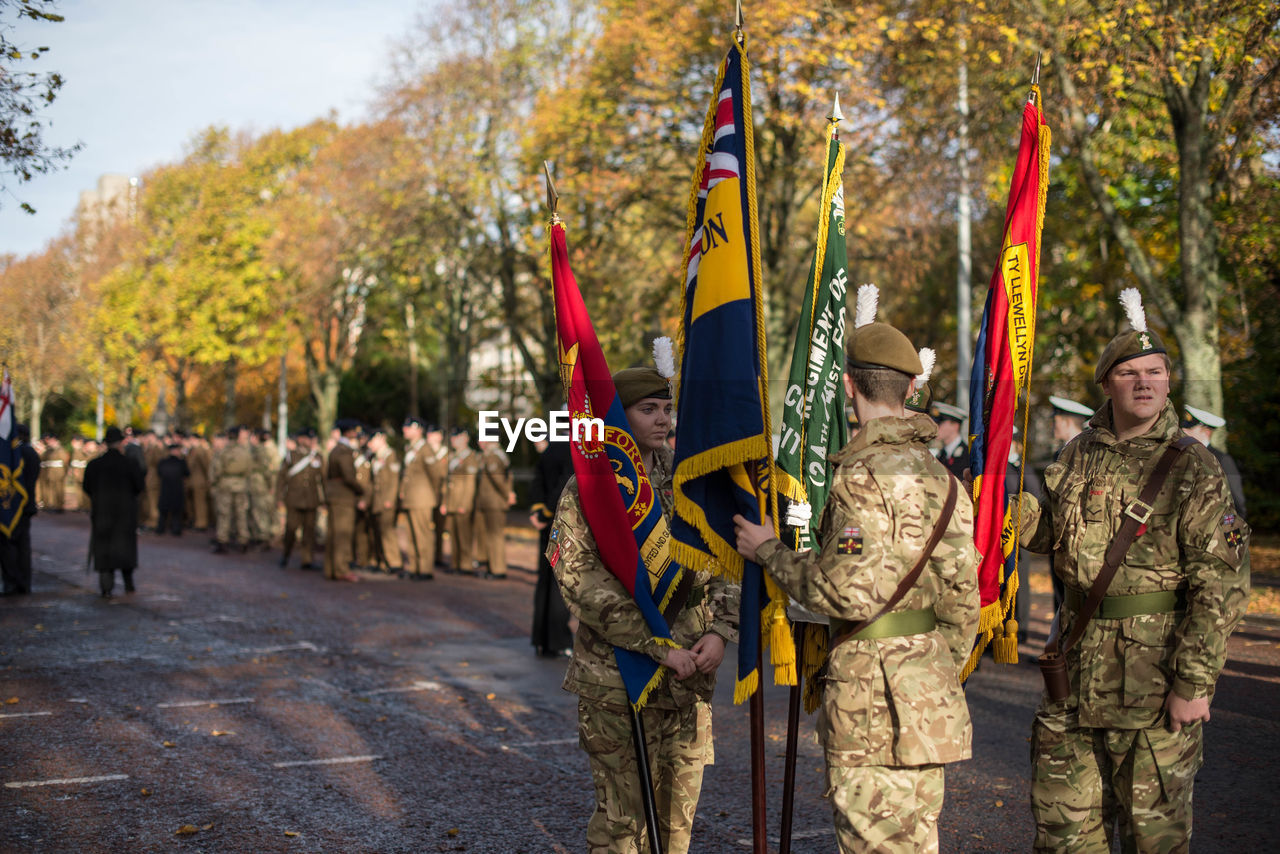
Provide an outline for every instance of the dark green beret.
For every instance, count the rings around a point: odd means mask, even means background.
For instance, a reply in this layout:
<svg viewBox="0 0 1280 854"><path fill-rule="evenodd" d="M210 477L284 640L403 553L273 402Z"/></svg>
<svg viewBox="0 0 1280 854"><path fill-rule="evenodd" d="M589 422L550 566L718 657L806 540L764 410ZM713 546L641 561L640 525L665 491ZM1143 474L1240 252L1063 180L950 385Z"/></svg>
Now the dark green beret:
<svg viewBox="0 0 1280 854"><path fill-rule="evenodd" d="M887 323L874 322L855 329L850 337L848 348L848 360L851 366L857 368L885 368L895 370L914 377L924 371L918 352L904 334Z"/></svg>
<svg viewBox="0 0 1280 854"><path fill-rule="evenodd" d="M1110 341L1104 350L1095 371L1095 383L1100 384L1115 366L1129 360L1151 354L1168 354L1159 336L1150 329L1141 332L1131 329L1118 335Z"/></svg>
<svg viewBox="0 0 1280 854"><path fill-rule="evenodd" d="M671 383L652 367L635 367L621 370L615 373L612 378L623 407L627 408L645 398L672 399Z"/></svg>

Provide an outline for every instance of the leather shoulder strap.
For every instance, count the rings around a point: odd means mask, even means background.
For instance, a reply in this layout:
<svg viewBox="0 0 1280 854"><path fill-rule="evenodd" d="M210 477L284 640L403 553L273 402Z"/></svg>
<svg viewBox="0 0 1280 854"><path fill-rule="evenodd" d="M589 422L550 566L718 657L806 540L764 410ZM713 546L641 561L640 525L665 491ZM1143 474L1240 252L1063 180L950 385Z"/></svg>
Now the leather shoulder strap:
<svg viewBox="0 0 1280 854"><path fill-rule="evenodd" d="M948 495L941 513L919 558L911 570L900 582L894 593L885 605L873 616L860 622L831 640L828 648L833 650L836 646L857 634L894 608L914 586L945 532L955 509L957 498L957 479L948 472Z"/></svg>
<svg viewBox="0 0 1280 854"><path fill-rule="evenodd" d="M1158 461L1138 498L1125 508L1123 522L1105 552L1103 567L1094 582L1065 642L1060 642L1058 637L1051 637L1046 646L1046 652L1056 652L1062 656L1079 641L1087 624L1100 605L1115 574L1135 539L1139 528L1147 522L1152 511L1152 505L1163 486L1177 457L1187 448L1195 444L1196 440L1185 435L1168 446Z"/></svg>

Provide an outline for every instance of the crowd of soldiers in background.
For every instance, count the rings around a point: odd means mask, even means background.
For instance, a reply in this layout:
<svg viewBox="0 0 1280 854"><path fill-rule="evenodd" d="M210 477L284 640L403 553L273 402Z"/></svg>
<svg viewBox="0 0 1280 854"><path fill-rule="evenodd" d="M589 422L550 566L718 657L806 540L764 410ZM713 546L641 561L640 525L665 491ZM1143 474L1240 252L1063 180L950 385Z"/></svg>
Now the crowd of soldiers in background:
<svg viewBox="0 0 1280 854"><path fill-rule="evenodd" d="M297 547L302 569L321 569L330 580L356 581L358 571L391 573L412 580L431 580L435 568L499 579L507 575L504 534L507 510L516 502L510 463L497 442L482 442L474 450L467 428L453 428L447 444L441 428L410 416L400 428L400 443L392 432L341 419L323 443L311 429L289 436L282 452L268 431L234 427L209 439L179 432L167 436L127 430L124 452L145 474L146 489L139 498L139 530L181 536L184 530L211 531L214 553L267 549L279 540L282 550L279 565L285 568ZM97 442L77 436L66 447L56 436L47 435L33 444L42 459L36 499L47 511L89 510L82 486L86 464L105 449ZM315 561L322 542L324 562Z"/></svg>

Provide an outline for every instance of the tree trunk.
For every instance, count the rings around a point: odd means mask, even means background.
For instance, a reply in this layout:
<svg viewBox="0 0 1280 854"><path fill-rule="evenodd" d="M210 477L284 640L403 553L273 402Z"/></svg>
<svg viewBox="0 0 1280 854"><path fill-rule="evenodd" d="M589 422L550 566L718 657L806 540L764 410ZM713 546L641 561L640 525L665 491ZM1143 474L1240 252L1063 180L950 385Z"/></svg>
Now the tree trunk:
<svg viewBox="0 0 1280 854"><path fill-rule="evenodd" d="M29 407L30 411L29 428L32 442L40 439L42 435L41 424L43 410L45 406L45 396L42 392L38 392L35 384L30 384L29 389L31 394Z"/></svg>
<svg viewBox="0 0 1280 854"><path fill-rule="evenodd" d="M168 371L169 378L174 387L173 425L175 429L188 429L188 415L187 411L188 405L186 367L185 360L180 360L178 366Z"/></svg>
<svg viewBox="0 0 1280 854"><path fill-rule="evenodd" d="M415 417L420 417L419 384L419 351L417 337L416 315L411 296L405 303L405 319L408 350L407 354L408 364L408 414Z"/></svg>
<svg viewBox="0 0 1280 854"><path fill-rule="evenodd" d="M233 356L226 362L224 378L224 393L225 397L224 404L223 426L228 429L237 423L236 383L238 372L238 366L237 359Z"/></svg>
<svg viewBox="0 0 1280 854"><path fill-rule="evenodd" d="M320 378L321 391L316 401L319 436L323 439L327 438L337 419L340 384L341 378L340 373L335 369L329 368L324 370Z"/></svg>

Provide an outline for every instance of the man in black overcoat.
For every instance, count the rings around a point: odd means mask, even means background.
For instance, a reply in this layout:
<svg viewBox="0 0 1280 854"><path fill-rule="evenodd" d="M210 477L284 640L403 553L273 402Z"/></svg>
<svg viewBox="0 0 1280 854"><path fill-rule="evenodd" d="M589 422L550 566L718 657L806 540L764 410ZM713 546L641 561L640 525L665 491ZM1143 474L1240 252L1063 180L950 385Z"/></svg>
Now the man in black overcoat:
<svg viewBox="0 0 1280 854"><path fill-rule="evenodd" d="M570 615L550 565L545 555L550 537L550 525L565 485L574 472L569 442L551 442L541 453L536 465L531 490L532 505L530 519L532 525L539 531L538 570L534 601L534 611L531 642L540 656L553 657L566 653L572 648L573 636L569 626Z"/></svg>
<svg viewBox="0 0 1280 854"><path fill-rule="evenodd" d="M104 438L107 451L88 463L85 470L83 489L91 501L91 550L93 563L99 574L101 595L107 599L113 594L115 570L121 571L126 592L134 592L133 573L137 563L138 496L145 490L144 474L137 464L122 453L123 434L117 427L110 427Z"/></svg>

